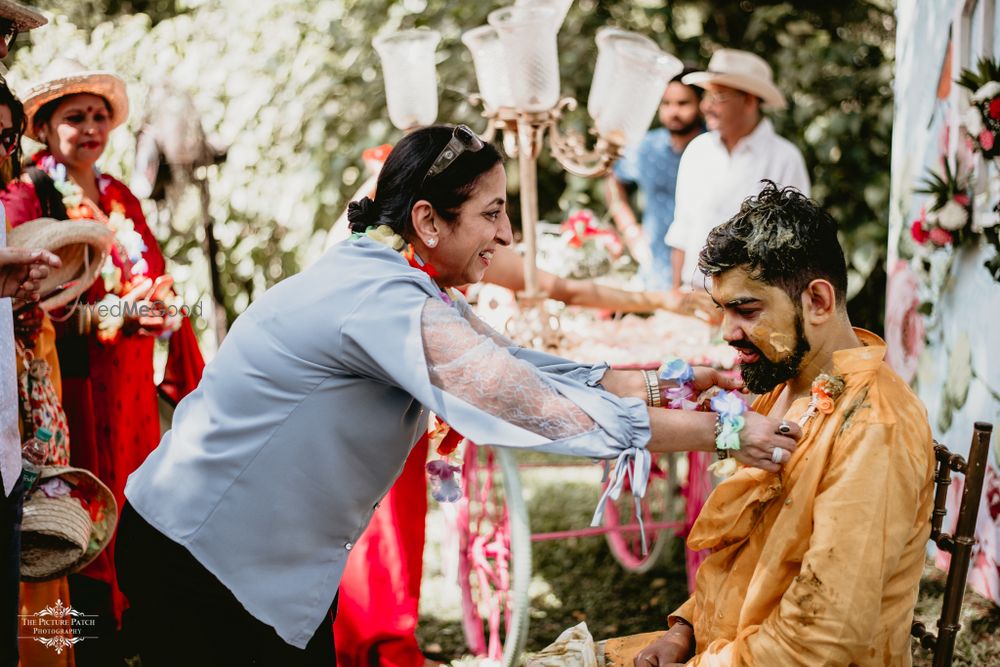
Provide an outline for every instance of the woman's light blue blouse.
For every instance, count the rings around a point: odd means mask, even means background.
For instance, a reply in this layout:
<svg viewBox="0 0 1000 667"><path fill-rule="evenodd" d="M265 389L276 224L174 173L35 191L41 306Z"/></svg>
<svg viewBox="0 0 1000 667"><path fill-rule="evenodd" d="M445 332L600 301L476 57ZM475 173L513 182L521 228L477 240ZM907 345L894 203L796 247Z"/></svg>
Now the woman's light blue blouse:
<svg viewBox="0 0 1000 667"><path fill-rule="evenodd" d="M649 413L641 400L619 398L598 387L607 365L582 365L534 351L511 347L510 354L535 366L538 377L591 418L593 429L555 441L489 413L430 381L421 324L425 304L441 295L432 281L387 247L364 237L334 246L314 266L266 291L236 322L195 390L178 405L170 431L126 484L125 494L135 510L157 529L185 547L235 595L251 614L271 626L290 644L303 648L322 622L337 591L348 552L366 526L376 505L392 484L433 411L470 440L483 445L535 448L550 452L605 459L643 450L650 437ZM458 303L456 318L468 307ZM522 404L520 411L542 408Z"/></svg>

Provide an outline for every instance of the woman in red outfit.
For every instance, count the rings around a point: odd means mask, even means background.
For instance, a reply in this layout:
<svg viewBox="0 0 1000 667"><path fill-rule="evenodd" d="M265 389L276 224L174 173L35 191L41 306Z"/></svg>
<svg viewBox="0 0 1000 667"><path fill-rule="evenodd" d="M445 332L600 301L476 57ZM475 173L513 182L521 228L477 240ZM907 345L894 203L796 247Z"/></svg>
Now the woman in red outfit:
<svg viewBox="0 0 1000 667"><path fill-rule="evenodd" d="M168 400L176 402L197 385L204 365L191 325L172 290L162 253L145 220L139 201L122 182L101 172L95 167L105 148L109 132L127 119L128 101L124 81L109 72L86 72L78 63L63 60L54 62L46 79L29 89L24 102L29 135L47 147L30 158L33 165L0 195L12 226L41 217L95 219L115 229L115 241L99 278L79 302L51 314L57 329L57 345L63 380L63 401L70 429L72 465L91 470L112 489L120 507L124 504L123 489L127 477L159 442L160 431L153 359L155 339L169 337L169 355L164 380L158 387ZM125 602L117 587L111 546L92 565L69 579L73 606L84 613L101 615L93 638L77 646L77 665L121 665L113 637Z"/></svg>

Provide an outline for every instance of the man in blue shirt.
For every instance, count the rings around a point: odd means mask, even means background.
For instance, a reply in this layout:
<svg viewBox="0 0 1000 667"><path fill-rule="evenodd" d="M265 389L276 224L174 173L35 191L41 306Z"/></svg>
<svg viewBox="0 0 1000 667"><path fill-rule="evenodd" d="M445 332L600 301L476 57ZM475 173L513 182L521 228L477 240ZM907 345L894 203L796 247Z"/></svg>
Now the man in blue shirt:
<svg viewBox="0 0 1000 667"><path fill-rule="evenodd" d="M668 85L659 109L659 119L662 126L648 132L641 143L616 164L613 173L606 179L606 191L610 212L630 251L642 268L642 275L647 289L668 290L671 284L671 254L664 238L674 218L675 188L681 155L691 140L704 131L703 117L700 112L701 89L684 84L680 79L695 70L686 67L683 72L672 79ZM637 185L643 198L642 228L638 225L635 214L629 204L626 186Z"/></svg>

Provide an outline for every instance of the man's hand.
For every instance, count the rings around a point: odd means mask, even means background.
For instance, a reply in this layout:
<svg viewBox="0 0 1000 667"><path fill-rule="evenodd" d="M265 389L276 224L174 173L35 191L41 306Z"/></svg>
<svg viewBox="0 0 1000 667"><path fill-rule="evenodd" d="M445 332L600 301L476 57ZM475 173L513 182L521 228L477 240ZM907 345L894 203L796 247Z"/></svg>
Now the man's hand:
<svg viewBox="0 0 1000 667"><path fill-rule="evenodd" d="M41 281L49 275L49 269L61 267L61 259L54 254L45 250L11 247L0 248L0 297L12 297L32 301L40 300Z"/></svg>
<svg viewBox="0 0 1000 667"><path fill-rule="evenodd" d="M741 463L776 473L781 470L782 465L774 462L773 452L777 447L785 451L781 455L782 464L787 463L796 448L796 441L802 437L802 431L796 422L773 419L751 411L744 412L745 424L739 434L740 440L740 449L732 452L733 456Z"/></svg>
<svg viewBox="0 0 1000 667"><path fill-rule="evenodd" d="M637 654L633 663L635 667L665 667L676 664L681 664L689 659L693 649L694 635L691 627L682 623L676 623L671 629Z"/></svg>

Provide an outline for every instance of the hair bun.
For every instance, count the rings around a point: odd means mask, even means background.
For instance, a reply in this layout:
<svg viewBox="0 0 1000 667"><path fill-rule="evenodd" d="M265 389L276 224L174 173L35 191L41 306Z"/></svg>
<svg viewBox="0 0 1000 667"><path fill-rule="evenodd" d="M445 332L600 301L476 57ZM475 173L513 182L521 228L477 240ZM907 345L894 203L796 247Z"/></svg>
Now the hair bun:
<svg viewBox="0 0 1000 667"><path fill-rule="evenodd" d="M362 232L374 224L377 212L375 202L369 197L365 196L358 200L349 203L348 208L347 215L350 227L353 232Z"/></svg>

